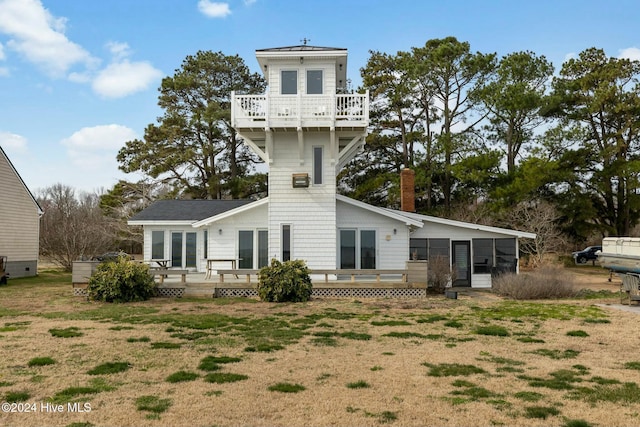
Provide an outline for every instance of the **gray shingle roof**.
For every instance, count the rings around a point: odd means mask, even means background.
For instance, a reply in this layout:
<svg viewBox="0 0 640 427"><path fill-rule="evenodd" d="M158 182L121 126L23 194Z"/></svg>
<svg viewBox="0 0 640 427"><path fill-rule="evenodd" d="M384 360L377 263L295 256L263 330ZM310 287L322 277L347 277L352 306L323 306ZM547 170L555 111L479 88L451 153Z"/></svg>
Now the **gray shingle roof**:
<svg viewBox="0 0 640 427"><path fill-rule="evenodd" d="M225 212L253 202L250 200L175 200L160 200L156 201L140 212L132 217L129 221L199 221Z"/></svg>

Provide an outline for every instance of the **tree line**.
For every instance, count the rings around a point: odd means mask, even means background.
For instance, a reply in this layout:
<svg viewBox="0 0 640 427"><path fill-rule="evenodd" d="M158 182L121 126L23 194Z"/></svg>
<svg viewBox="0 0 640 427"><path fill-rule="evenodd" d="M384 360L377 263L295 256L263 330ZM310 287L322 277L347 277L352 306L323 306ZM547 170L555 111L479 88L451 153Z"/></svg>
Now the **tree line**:
<svg viewBox="0 0 640 427"><path fill-rule="evenodd" d="M367 62L360 70L363 85L355 90L370 92L370 130L365 147L339 174L338 186L340 193L374 205L399 208L399 172L406 166L416 171L416 210L421 213L536 232L547 238L532 244L531 253L554 249L567 242L574 245L597 240L606 235L630 235L640 221L639 145L640 123L640 61L607 56L602 49L590 48L563 63L558 70L545 57L526 50L502 56L472 51L469 43L449 38L427 40L426 44L393 54L371 51ZM267 195L266 174L258 172L260 160L245 146L230 124L231 94L263 94L267 84L260 74L251 72L239 55L228 56L221 52L201 51L186 57L179 69L162 80L158 102L164 113L146 127L143 138L127 142L116 157L123 172L140 172L148 178L138 183L120 182L99 197L104 214L121 222L155 198L259 198Z"/></svg>

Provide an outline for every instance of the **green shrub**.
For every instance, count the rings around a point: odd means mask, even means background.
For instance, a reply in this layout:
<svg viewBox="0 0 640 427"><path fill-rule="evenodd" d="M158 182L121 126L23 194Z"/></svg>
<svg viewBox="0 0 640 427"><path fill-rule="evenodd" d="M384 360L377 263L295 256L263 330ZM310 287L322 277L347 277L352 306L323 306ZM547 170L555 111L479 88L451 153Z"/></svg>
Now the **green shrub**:
<svg viewBox="0 0 640 427"><path fill-rule="evenodd" d="M115 303L147 300L154 295L156 287L155 283L147 265L129 260L126 256L122 256L112 262L106 262L99 265L96 271L89 280L87 289L88 297L93 300Z"/></svg>
<svg viewBox="0 0 640 427"><path fill-rule="evenodd" d="M257 293L261 300L271 302L304 302L310 299L312 291L312 284L309 275L309 271L304 261L300 260L287 261L283 263L273 258L270 266L263 267L259 273L259 282L257 286Z"/></svg>

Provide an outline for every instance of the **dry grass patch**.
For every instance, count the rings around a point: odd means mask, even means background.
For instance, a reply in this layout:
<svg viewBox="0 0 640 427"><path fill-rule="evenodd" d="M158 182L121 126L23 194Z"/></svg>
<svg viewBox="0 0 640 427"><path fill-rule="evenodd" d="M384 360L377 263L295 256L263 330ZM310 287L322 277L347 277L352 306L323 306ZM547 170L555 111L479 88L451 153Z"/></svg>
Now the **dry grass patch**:
<svg viewBox="0 0 640 427"><path fill-rule="evenodd" d="M629 325L638 322L635 314L593 307L593 301L573 300L538 302L504 301L498 298L447 300L441 296L412 300L377 300L317 299L301 304L268 304L249 299L153 299L144 303L112 305L88 302L72 297L68 276L64 283L28 284L0 288L0 314L2 326L26 321L24 328L2 334L0 349L0 392L29 393L27 401L90 402L93 410L81 419L93 425L169 425L177 427L199 425L255 425L260 426L325 425L354 426L388 424L396 426L576 425L640 425L640 416L635 409L640 381L637 342L629 339ZM17 426L53 424L50 415L40 414L3 414L3 424ZM106 361L126 361L132 367L121 374L93 376L86 373ZM180 350L152 349L150 344L126 344L129 328L135 328L135 338L148 337L150 343L182 343ZM40 355L54 355L57 363L49 367L28 367L26 362ZM508 336L474 334L477 327L494 325L507 328ZM69 339L54 338L48 330L74 328L86 334ZM68 425L78 421L78 414L56 413L55 424ZM268 390L278 384L307 387L295 393ZM332 338L338 345L313 345L315 338ZM567 336L567 331L584 330L589 336L579 337ZM366 388L347 388L351 382L373 385ZM187 383L167 381L174 374L178 380L194 377ZM521 341L525 339L545 341L544 346ZM557 416L543 409L524 408L556 408ZM543 386L530 386L533 381L545 382ZM555 387L551 384L568 384L571 388ZM567 349L577 352L565 359ZM527 418L545 413L548 418ZM534 352L542 347L552 353Z"/></svg>
<svg viewBox="0 0 640 427"><path fill-rule="evenodd" d="M499 295L519 300L533 300L557 298L566 298L576 296L578 290L576 287L574 276L568 273L561 267L546 265L535 270L534 272L522 274L506 273L497 277L492 280L492 290Z"/></svg>

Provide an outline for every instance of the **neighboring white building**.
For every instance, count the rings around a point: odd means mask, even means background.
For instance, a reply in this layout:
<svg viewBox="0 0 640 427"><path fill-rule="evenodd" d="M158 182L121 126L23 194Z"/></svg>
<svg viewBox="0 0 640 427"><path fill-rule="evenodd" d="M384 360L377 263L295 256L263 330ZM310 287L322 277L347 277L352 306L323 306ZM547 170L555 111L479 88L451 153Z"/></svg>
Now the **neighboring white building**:
<svg viewBox="0 0 640 427"><path fill-rule="evenodd" d="M7 257L7 266L1 266L12 278L37 275L39 248L39 222L43 211L1 147L0 148L0 262L3 257Z"/></svg>
<svg viewBox="0 0 640 427"><path fill-rule="evenodd" d="M339 172L363 147L369 123L369 94L342 94L346 81L347 49L304 46L257 50L256 56L268 83L268 93L261 95L232 95L231 119L236 132L269 167L269 197L258 201L160 201L130 219L129 224L144 226L144 259L171 259L171 266L202 271L206 269L206 259L237 259L239 268L256 269L268 264L272 257L281 260L303 259L311 269L404 269L407 259L424 259L438 255L447 257L456 269L456 286L490 287L491 272L498 268L517 269L518 237L534 238L534 234L441 219L403 211L379 208L336 194L336 178ZM413 177L409 174L403 198L413 198ZM404 210L412 211L410 203Z"/></svg>

